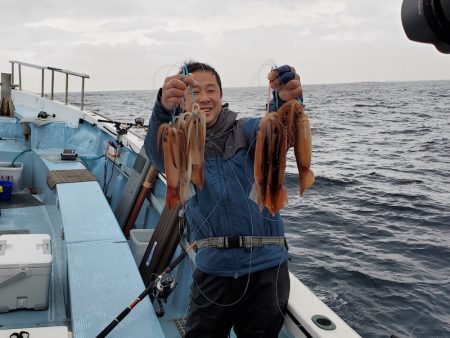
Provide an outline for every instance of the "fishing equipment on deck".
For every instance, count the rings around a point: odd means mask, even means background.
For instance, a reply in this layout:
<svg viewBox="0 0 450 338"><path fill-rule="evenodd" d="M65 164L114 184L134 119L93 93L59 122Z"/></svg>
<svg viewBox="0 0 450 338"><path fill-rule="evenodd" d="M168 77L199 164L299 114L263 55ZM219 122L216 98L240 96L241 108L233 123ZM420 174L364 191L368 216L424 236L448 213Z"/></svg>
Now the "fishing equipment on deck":
<svg viewBox="0 0 450 338"><path fill-rule="evenodd" d="M160 278L161 274L169 263L176 251L185 228L184 211L178 202L175 208L170 208L164 207L158 222L139 265L139 269L144 285L148 286L157 283L154 291L150 295L150 299L152 303L156 300L155 309L155 313L160 317L165 314L161 303L165 302L175 286L175 280L168 278Z"/></svg>
<svg viewBox="0 0 450 338"><path fill-rule="evenodd" d="M149 285L154 275L161 273L170 262L179 243L180 239L185 227L184 216L184 209L180 209L180 203L174 208L172 209L165 207L162 212L148 245L139 267L140 273L145 285Z"/></svg>
<svg viewBox="0 0 450 338"><path fill-rule="evenodd" d="M116 132L117 140L118 142L120 136L123 135L127 134L129 129L133 127L140 128L147 128L148 126L149 125L144 125L144 119L139 117L136 117L134 123L128 122L124 122L116 121L105 119L99 119L97 120L98 122L115 124L114 125ZM105 127L103 127L107 130L111 132L112 131ZM120 141L118 145L121 145Z"/></svg>
<svg viewBox="0 0 450 338"><path fill-rule="evenodd" d="M45 111L40 111L37 116L39 120L45 120L49 117L51 117L55 118L57 116L54 114L49 114Z"/></svg>
<svg viewBox="0 0 450 338"><path fill-rule="evenodd" d="M155 312L158 317L162 317L164 314L164 309L162 303L166 303L168 297L174 290L176 285L176 281L172 275L166 273L161 275L156 278L156 283L152 293L151 297L157 301Z"/></svg>
<svg viewBox="0 0 450 338"><path fill-rule="evenodd" d="M122 229L124 228L130 216L131 211L134 205L141 187L147 174L150 167L150 162L146 154L144 147L142 147L140 151L137 155L130 175L124 188L123 194L117 207L114 212L117 219Z"/></svg>
<svg viewBox="0 0 450 338"><path fill-rule="evenodd" d="M188 247L165 268L162 273L157 276L136 299L115 318L96 338L104 338L125 318L138 303L148 295L152 293L160 296L160 300L166 299L168 295L172 292L175 286L175 282L172 276L170 276L170 272L182 261L191 249L195 247L196 243L194 242Z"/></svg>
<svg viewBox="0 0 450 338"><path fill-rule="evenodd" d="M62 153L61 154L61 160L70 161L74 161L77 159L78 155L75 150L76 149L64 149Z"/></svg>
<svg viewBox="0 0 450 338"><path fill-rule="evenodd" d="M157 168L153 165L151 165L146 175L141 188L138 195L135 200L135 202L123 230L125 237L129 239L130 231L134 226L136 219L138 216L142 206L150 190L153 186L158 174Z"/></svg>
<svg viewBox="0 0 450 338"><path fill-rule="evenodd" d="M115 160L120 157L120 150L112 141L108 141L107 144L106 152L105 156L111 160L113 161L117 161Z"/></svg>

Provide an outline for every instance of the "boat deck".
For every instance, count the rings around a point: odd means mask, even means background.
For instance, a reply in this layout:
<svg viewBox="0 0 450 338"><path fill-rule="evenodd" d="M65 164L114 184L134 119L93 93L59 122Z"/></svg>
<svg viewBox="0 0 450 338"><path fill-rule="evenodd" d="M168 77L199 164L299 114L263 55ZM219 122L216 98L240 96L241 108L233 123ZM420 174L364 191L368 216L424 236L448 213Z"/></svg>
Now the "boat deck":
<svg viewBox="0 0 450 338"><path fill-rule="evenodd" d="M1 203L2 211L0 218L0 233L22 233L49 234L52 239L52 251L53 257L51 273L49 297L49 306L47 310L17 310L0 314L0 330L49 326L68 326L77 337L86 338L95 336L115 318L144 288L143 284L129 247L97 181L57 184L56 189L52 190L47 187L46 177L49 170L78 168L79 163L54 163L45 159L39 153L31 152L27 157L23 168L29 167L33 162L33 169L39 169L38 174L33 175L41 193L37 197L22 192L14 193L10 201ZM142 302L110 336L117 338L127 336L127 332L136 332L138 336L144 336L146 332L153 332L155 337L164 336L148 299Z"/></svg>
<svg viewBox="0 0 450 338"><path fill-rule="evenodd" d="M11 201L0 203L3 212L0 218L0 233L21 233L50 234L52 241L52 251L53 257L50 281L49 306L47 310L17 310L0 314L0 330L22 328L67 325L77 338L90 338L95 336L113 320L145 288L128 244L97 181L56 184L56 189L51 189L48 185L48 173L53 170L62 170L85 169L84 165L78 161L62 161L59 157L61 150L66 146L64 137L68 132L64 123L48 124L44 126L30 125L31 132L39 141L25 140L19 124L15 118L2 119L0 125L0 162L11 162L16 159L16 163L23 164L22 184L20 189L30 186L39 192L38 199L22 190L13 194ZM131 331L137 336L144 336L150 332L155 337L164 337L163 332L147 298L109 335L118 338L129 336Z"/></svg>

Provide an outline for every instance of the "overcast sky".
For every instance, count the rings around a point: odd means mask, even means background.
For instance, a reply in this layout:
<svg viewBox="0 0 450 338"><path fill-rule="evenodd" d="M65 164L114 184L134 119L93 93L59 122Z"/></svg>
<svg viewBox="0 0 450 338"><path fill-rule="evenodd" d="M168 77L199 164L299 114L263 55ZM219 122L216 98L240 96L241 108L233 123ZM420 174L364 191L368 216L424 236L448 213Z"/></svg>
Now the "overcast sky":
<svg viewBox="0 0 450 338"><path fill-rule="evenodd" d="M441 54L433 46L409 41L404 34L400 17L401 0L225 0L221 1L191 0L128 0L124 1L90 0L67 1L63 0L0 0L1 17L0 24L0 71L10 72L9 60L17 60L89 74L91 78L86 83L86 90L154 89L160 86L165 76L174 73L184 60L193 59L208 62L220 72L225 87L246 86L267 86L265 76L272 65L289 64L295 66L301 75L303 84L352 82L450 79L450 55ZM37 75L38 70L23 70L23 80L28 90L26 80Z"/></svg>

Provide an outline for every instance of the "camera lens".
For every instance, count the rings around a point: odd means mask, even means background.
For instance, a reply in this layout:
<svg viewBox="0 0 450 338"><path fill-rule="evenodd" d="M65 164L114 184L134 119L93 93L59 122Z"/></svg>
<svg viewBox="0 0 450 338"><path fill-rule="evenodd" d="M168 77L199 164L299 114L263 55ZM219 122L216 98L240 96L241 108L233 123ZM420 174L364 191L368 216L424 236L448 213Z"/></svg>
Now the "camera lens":
<svg viewBox="0 0 450 338"><path fill-rule="evenodd" d="M403 0L401 14L403 27L408 38L415 41L434 44L437 49L444 53L450 53L450 0Z"/></svg>

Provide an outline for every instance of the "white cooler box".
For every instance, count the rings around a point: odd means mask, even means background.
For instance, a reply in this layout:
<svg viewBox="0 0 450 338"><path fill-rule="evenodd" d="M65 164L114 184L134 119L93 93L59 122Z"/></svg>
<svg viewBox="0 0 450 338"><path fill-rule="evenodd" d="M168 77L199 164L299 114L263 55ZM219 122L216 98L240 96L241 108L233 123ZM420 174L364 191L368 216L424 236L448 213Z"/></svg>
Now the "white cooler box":
<svg viewBox="0 0 450 338"><path fill-rule="evenodd" d="M9 235L0 235L0 312L6 312L17 309L30 309L41 310L48 308L48 300L49 286L52 258L50 236L47 234L11 234Z"/></svg>

